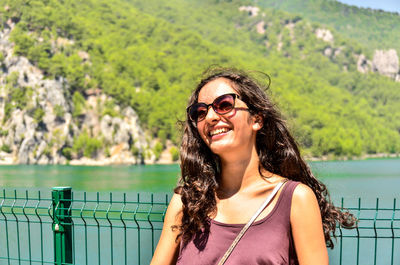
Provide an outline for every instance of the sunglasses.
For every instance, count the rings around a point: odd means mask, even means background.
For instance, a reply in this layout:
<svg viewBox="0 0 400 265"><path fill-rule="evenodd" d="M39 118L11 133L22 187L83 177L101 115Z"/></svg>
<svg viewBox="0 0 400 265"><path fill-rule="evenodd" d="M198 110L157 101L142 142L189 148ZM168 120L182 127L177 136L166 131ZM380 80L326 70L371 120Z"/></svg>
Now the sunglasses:
<svg viewBox="0 0 400 265"><path fill-rule="evenodd" d="M232 110L233 108L234 110L235 103L235 99L238 98L240 99L239 95L235 94L236 93L232 93L230 94L225 94L218 97L210 104L200 103L196 103L192 105L187 108L187 112L191 121L196 122L198 122L204 120L207 115L210 105L216 113L221 115L226 114Z"/></svg>

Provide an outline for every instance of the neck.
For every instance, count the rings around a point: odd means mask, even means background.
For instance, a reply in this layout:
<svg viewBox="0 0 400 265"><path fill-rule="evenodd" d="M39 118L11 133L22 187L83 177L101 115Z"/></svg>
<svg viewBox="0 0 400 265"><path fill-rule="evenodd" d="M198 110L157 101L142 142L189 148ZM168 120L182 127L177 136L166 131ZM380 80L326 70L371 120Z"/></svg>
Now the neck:
<svg viewBox="0 0 400 265"><path fill-rule="evenodd" d="M240 153L237 158L233 160L231 156L228 160L221 157L221 178L219 187L219 191L225 195L230 196L236 193L244 190L252 184L254 184L257 180L261 180L259 172L259 158L254 146L251 152L248 156L244 156Z"/></svg>

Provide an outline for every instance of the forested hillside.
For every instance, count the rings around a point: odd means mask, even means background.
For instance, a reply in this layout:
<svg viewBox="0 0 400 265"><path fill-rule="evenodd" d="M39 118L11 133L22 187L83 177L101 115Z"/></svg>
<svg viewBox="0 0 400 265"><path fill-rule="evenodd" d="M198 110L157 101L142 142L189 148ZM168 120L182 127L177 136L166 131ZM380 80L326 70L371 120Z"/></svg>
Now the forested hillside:
<svg viewBox="0 0 400 265"><path fill-rule="evenodd" d="M359 8L355 6L350 6L339 2L335 0L259 0L252 3L265 7L278 9L297 14L312 21L321 23L329 26L337 30L341 34L349 39L353 39L363 44L370 49L386 49L393 48L400 52L400 14L396 12L387 12L380 10L376 10L365 8Z"/></svg>
<svg viewBox="0 0 400 265"><path fill-rule="evenodd" d="M152 138L158 138L164 146L167 138L178 146L180 137L175 121L183 118L187 99L200 76L201 72L211 65L231 66L268 73L272 80L270 94L287 118L306 155L311 156L348 157L379 153L400 153L400 83L371 71L361 73L356 69L359 56L371 54L371 49L363 42L317 23L312 22L299 13L293 14L267 8L247 9L253 1L178 0L161 1L149 0L0 0L2 27L11 21L15 25L11 33L15 55L27 57L31 63L40 68L47 79L65 78L74 101L73 118L78 120L83 113L79 104L81 98L87 98L89 91L99 90L113 98L102 114L117 117L122 115L114 111L113 105L124 107L129 106L138 112L142 125ZM9 113L16 108L22 108L10 98L8 108ZM381 14L391 23L398 21L394 14ZM316 34L329 31L333 38L327 39ZM389 40L382 48L393 47Z"/></svg>

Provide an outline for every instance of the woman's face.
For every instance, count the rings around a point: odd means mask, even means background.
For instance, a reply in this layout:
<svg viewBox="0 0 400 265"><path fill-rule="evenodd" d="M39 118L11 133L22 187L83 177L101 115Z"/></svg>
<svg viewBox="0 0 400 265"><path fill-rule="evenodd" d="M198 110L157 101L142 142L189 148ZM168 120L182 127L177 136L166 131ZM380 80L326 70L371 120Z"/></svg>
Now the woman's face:
<svg viewBox="0 0 400 265"><path fill-rule="evenodd" d="M234 108L229 112L223 115L217 114L211 106L209 108L206 116L204 119L197 122L197 128L200 135L204 142L208 145L212 152L220 156L231 154L242 154L247 150L251 150L255 145L256 132L261 128L261 124L257 123L255 117L250 115L246 103L237 98L236 98ZM232 86L230 80L223 78L219 78L208 83L203 87L201 89L198 96L198 102L210 104L218 97L222 95L234 93L238 95L238 93Z"/></svg>

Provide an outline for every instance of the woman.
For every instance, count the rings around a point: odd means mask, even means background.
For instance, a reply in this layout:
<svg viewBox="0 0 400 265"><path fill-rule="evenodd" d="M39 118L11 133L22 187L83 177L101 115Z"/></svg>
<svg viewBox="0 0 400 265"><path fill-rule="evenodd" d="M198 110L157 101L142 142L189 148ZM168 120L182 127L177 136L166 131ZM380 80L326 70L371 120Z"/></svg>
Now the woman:
<svg viewBox="0 0 400 265"><path fill-rule="evenodd" d="M181 147L181 185L176 189L167 211L161 236L151 264L218 264L237 235L279 183L284 183L272 200L262 211L227 258L225 264L328 264L327 246L333 247L331 235L335 230L336 222L347 228L355 226L355 219L351 214L342 212L331 204L326 187L315 178L301 156L296 142L290 134L280 114L257 82L241 71L229 69L216 69L200 82L190 99Z"/></svg>

